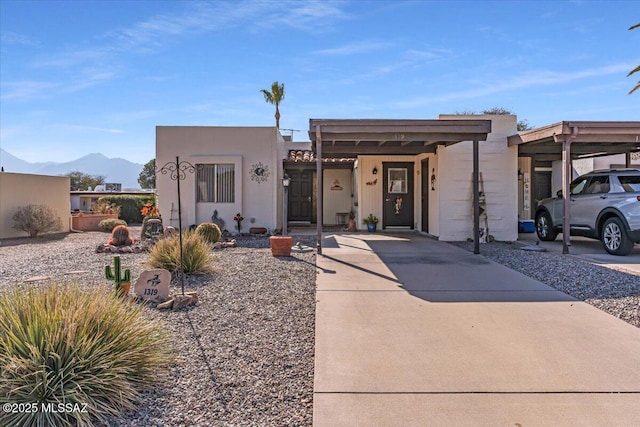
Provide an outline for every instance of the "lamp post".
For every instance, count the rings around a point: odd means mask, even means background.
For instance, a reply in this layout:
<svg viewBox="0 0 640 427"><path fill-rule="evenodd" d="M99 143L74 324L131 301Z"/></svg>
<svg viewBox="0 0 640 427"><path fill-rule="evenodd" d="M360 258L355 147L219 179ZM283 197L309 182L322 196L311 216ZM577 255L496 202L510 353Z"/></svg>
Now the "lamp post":
<svg viewBox="0 0 640 427"><path fill-rule="evenodd" d="M285 173L282 179L283 189L283 225L282 236L287 235L287 218L288 196L288 189L290 182L289 176Z"/></svg>

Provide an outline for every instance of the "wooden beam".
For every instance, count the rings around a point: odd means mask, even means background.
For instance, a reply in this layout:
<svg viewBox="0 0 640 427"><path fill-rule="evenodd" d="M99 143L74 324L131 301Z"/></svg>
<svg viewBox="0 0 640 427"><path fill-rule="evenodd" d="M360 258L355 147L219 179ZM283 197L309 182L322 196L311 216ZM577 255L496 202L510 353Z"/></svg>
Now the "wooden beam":
<svg viewBox="0 0 640 427"><path fill-rule="evenodd" d="M328 157L352 157L358 155L410 155L435 152L435 145L429 146L407 146L403 147L385 146L374 147L368 146L323 146L323 154Z"/></svg>
<svg viewBox="0 0 640 427"><path fill-rule="evenodd" d="M317 254L322 255L322 236L323 214L323 188L322 165L322 135L321 128L319 125L316 129L316 169L317 205Z"/></svg>

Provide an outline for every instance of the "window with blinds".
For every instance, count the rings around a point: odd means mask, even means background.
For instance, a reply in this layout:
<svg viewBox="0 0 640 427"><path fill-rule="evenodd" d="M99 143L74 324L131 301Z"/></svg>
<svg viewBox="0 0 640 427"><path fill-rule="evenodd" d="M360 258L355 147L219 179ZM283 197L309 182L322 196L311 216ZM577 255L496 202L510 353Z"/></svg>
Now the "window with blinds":
<svg viewBox="0 0 640 427"><path fill-rule="evenodd" d="M235 169L234 164L196 164L197 193L196 202L234 203L235 199Z"/></svg>

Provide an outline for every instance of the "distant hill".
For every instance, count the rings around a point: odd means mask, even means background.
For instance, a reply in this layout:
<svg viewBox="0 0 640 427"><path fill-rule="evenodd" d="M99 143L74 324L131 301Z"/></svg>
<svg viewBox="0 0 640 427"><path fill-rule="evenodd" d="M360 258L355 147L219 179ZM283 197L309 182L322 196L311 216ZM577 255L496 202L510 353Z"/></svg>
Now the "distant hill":
<svg viewBox="0 0 640 427"><path fill-rule="evenodd" d="M28 173L48 175L63 175L73 171L79 171L91 175L100 175L105 176L106 182L113 183L121 183L123 188L134 189L141 188L137 181L139 175L143 168L142 164L135 163L121 158L109 158L99 153L89 154L73 161L61 163L48 162L44 163L31 163L18 158L4 150L0 149L0 163L6 172L13 172Z"/></svg>

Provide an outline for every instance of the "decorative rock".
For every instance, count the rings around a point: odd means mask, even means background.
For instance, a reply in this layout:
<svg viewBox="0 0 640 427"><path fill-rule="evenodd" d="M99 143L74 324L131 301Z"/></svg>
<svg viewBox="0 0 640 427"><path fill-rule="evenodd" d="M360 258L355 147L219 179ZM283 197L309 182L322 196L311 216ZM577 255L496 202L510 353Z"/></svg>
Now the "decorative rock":
<svg viewBox="0 0 640 427"><path fill-rule="evenodd" d="M174 297L173 310L176 311L193 304L197 301L197 293L194 299L193 295L189 295L185 294L186 295L178 295Z"/></svg>
<svg viewBox="0 0 640 427"><path fill-rule="evenodd" d="M174 303L174 299L169 299L169 300L163 303L157 305L157 308L161 310L164 309L170 309L172 308Z"/></svg>
<svg viewBox="0 0 640 427"><path fill-rule="evenodd" d="M164 229L164 236L167 237L171 237L177 235L177 231L175 227L171 226L166 226Z"/></svg>
<svg viewBox="0 0 640 427"><path fill-rule="evenodd" d="M135 294L144 300L155 302L166 301L169 296L169 288L171 280L171 274L168 270L162 269L154 269L142 272L136 282L134 289Z"/></svg>

